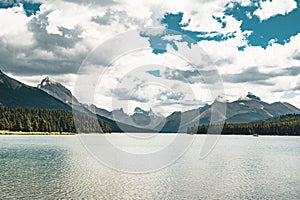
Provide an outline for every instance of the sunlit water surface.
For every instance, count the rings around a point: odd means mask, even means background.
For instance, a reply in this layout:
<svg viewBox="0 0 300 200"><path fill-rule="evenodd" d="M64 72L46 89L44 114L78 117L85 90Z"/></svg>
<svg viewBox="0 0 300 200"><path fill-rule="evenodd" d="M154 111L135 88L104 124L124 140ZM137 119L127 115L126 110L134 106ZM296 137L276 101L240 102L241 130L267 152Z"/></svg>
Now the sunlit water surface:
<svg viewBox="0 0 300 200"><path fill-rule="evenodd" d="M0 136L0 199L80 199L84 198L89 199L300 199L300 137L263 137L241 136L221 136L213 151L203 160L199 159L200 148L205 136L197 136L193 144L180 159L170 166L155 172L146 174L131 174L119 172L102 165L89 154L83 146L78 136ZM128 151L144 152L146 147L136 146L132 143L127 143ZM113 135L107 137L121 137L124 145L126 143L126 136Z"/></svg>

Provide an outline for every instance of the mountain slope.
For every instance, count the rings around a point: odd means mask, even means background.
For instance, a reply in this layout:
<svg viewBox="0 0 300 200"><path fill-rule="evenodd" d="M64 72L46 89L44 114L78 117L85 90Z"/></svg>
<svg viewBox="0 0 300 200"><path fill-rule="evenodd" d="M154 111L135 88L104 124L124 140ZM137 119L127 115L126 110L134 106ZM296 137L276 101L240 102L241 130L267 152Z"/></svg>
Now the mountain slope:
<svg viewBox="0 0 300 200"><path fill-rule="evenodd" d="M32 108L37 109L58 110L75 111L75 113L80 114L86 116L95 117L95 114L83 106L76 100L75 104L69 101L62 102L65 98L66 100L70 97L76 99L64 86L58 83L55 83L55 90L49 94L42 90L38 88L32 87L22 83L6 75L0 70L0 105L9 107L10 108ZM100 115L96 115L98 119L109 125L113 132L121 132L125 131L132 132L150 132L149 130L136 127L117 122ZM52 88L54 81L46 78L44 81L51 81ZM119 128L119 125L121 125L123 129ZM43 85L46 86L48 83ZM51 95L57 96L55 97Z"/></svg>
<svg viewBox="0 0 300 200"><path fill-rule="evenodd" d="M211 117L214 113L215 120L215 124L224 120L228 123L234 124L235 123L248 123L271 118L277 117L282 115L291 114L299 114L300 110L294 106L288 103L280 102L271 103L271 104L261 101L261 99L253 94L249 92L246 96L238 99L238 100L231 102L220 101L216 100L212 105L207 105L201 108L188 111L181 113L179 118L178 113L176 118L173 116L176 112L167 117L164 127L161 132L186 132L187 128L196 125L205 125L209 124L211 120ZM221 109L226 105L226 117ZM178 127L174 126L176 123L181 125Z"/></svg>
<svg viewBox="0 0 300 200"><path fill-rule="evenodd" d="M72 93L64 86L60 83L53 80L47 77L41 81L41 82L38 86L38 88L46 92L50 95L67 104L71 106L73 110L79 113L83 113L90 116L95 116L95 113L98 118L109 126L112 132L152 132L148 128L134 126L133 124L126 122L130 122L130 117L124 113L122 109L118 110L114 110L112 113L104 109L99 108L94 105L90 105L90 106L80 103ZM114 115L118 117L117 119L122 119L121 121L115 120ZM128 118L128 121L125 120Z"/></svg>
<svg viewBox="0 0 300 200"><path fill-rule="evenodd" d="M39 85L36 87L46 92L52 96L68 104L75 105L80 105L79 101L72 95L71 91L61 84L57 82L56 82L48 77L44 78Z"/></svg>
<svg viewBox="0 0 300 200"><path fill-rule="evenodd" d="M172 133L181 132L179 131L181 119L182 113L180 112L175 112L173 113L169 116L166 119L163 124L163 126L160 131L162 133Z"/></svg>
<svg viewBox="0 0 300 200"><path fill-rule="evenodd" d="M122 108L110 112L104 109L99 108L94 105L87 106L80 103L72 94L72 93L61 84L54 81L48 78L45 78L38 87L44 90L58 99L67 103L72 106L75 110L91 115L96 114L99 118L110 126L113 132L149 132L153 131L168 132L186 132L187 128L196 125L207 125L211 123L211 117L214 116L214 123L220 123L224 121L231 124L238 123L248 123L288 114L300 113L300 110L292 105L287 103L277 102L271 104L264 102L257 96L249 92L246 96L242 97L235 101L229 102L217 98L211 105L206 105L203 107L183 112L175 112L165 118L152 112L152 110L146 111L138 107L135 108L134 113L130 115L124 112ZM7 85L14 90L20 87L20 82L9 80L13 82ZM226 115L223 110L226 105L227 109Z"/></svg>
<svg viewBox="0 0 300 200"><path fill-rule="evenodd" d="M154 113L151 108L148 112L138 107L135 108L133 114L130 115L124 112L123 108L117 109L114 110L110 112L104 109L98 107L94 105L88 105L90 106L85 105L86 108L99 115L118 122L139 128L150 130L159 130L162 126L158 129L156 128L163 120L164 122L164 117Z"/></svg>
<svg viewBox="0 0 300 200"><path fill-rule="evenodd" d="M141 127L145 127L149 129L155 129L163 120L164 122L164 117L154 113L150 107L150 111L146 111L140 108L141 107L137 107L134 109L134 113L131 115L130 116L132 120L133 123L137 126ZM157 129L155 130L159 130L161 129Z"/></svg>
<svg viewBox="0 0 300 200"><path fill-rule="evenodd" d="M5 106L13 108L35 108L46 109L67 110L71 110L71 107L43 91L37 88L26 85L6 75L0 70L0 92L1 90L0 99L0 103Z"/></svg>

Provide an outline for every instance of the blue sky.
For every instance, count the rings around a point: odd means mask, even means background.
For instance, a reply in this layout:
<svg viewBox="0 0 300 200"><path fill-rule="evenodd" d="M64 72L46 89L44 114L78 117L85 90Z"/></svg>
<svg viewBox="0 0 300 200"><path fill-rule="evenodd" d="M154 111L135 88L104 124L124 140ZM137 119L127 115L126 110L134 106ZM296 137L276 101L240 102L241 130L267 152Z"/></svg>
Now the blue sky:
<svg viewBox="0 0 300 200"><path fill-rule="evenodd" d="M161 25L165 26L165 30L162 34L156 35L149 35L146 33L141 32L141 36L144 37L149 38L150 45L153 50L153 53L157 54L161 53L165 53L167 45L171 45L174 50L178 50L177 42L183 42L187 43L187 46L190 47L195 44L196 44L200 41L205 40L210 41L214 40L215 41L223 41L228 39L234 37L234 33L222 34L215 31L209 32L199 31L195 31L184 29L189 26L190 19L187 23L182 22L184 13L180 12L178 13L166 13L160 21ZM176 40L172 40L164 39L165 36L177 36L176 35L182 38Z"/></svg>
<svg viewBox="0 0 300 200"><path fill-rule="evenodd" d="M6 1L5 0L0 2L0 8L3 9L11 8L19 5L22 4L22 6L25 12L27 17L30 17L31 15L35 15L37 11L39 11L42 3L37 2L27 1L16 0Z"/></svg>
<svg viewBox="0 0 300 200"><path fill-rule="evenodd" d="M161 77L160 70L159 69L156 69L147 71L146 72L152 75L153 76L157 77Z"/></svg>
<svg viewBox="0 0 300 200"><path fill-rule="evenodd" d="M115 73L105 75L105 80L108 84L102 87L102 92L95 98L101 103L100 107L111 109L111 99L120 100L131 95L111 91L111 88L120 83L123 76L129 73L130 84L138 94L134 98L134 104L143 108L151 103L162 107L169 106L173 110L178 108L174 103L163 100L162 96L176 97L182 101L183 109L209 103L210 99L205 99L206 95L201 95L208 83L203 83L203 77L210 77L213 73L218 72L222 78L227 98L232 101L249 91L269 102L278 101L285 101L300 106L300 22L300 0L239 0L183 1L179 0L167 1L151 1L141 0L137 1L91 0L25 0L6 0L0 2L0 65L2 70L12 76L31 85L35 86L46 76L50 76L73 90L76 79L76 74L83 61L93 49L105 42L127 31L137 30L138 34L129 39L128 44L140 41L151 51L136 53L132 52L128 55L122 55L110 71ZM200 47L210 62L199 63L199 69L192 69L190 64L169 54L173 52L183 55L195 51L196 47ZM146 80L166 84L173 90L153 89L145 85ZM186 95L187 86L201 92L196 98ZM162 31L158 33L146 32L146 27L159 27ZM143 66L154 66L134 73L127 72ZM100 69L105 67L98 62Z"/></svg>
<svg viewBox="0 0 300 200"><path fill-rule="evenodd" d="M256 0L251 0L251 4L244 6L236 2L231 2L227 4L224 13L224 18L231 16L235 19L242 22L240 27L242 32L251 31L251 33L246 36L247 42L249 46L259 46L263 48L266 48L273 43L284 44L289 42L291 37L297 35L300 31L300 25L299 21L300 17L300 1L297 0L297 8L289 13L284 15L280 14L273 16L266 20L261 21L258 16L254 15L255 11L260 8L260 3ZM219 22L222 23L222 20Z"/></svg>
<svg viewBox="0 0 300 200"><path fill-rule="evenodd" d="M300 17L300 0L297 0L297 8L285 15L279 14L262 21L255 13L257 10L261 9L261 3L268 0L259 1L257 0L251 0L249 5L243 5L235 1L228 2L224 7L223 15L220 17L211 16L219 23L221 28L225 29L227 25L226 19L231 16L238 21L241 21L240 29L244 35L247 42L247 45L238 45L236 49L243 51L248 46L259 46L265 49L274 43L277 43L283 45L290 42L290 37L297 35L300 31L300 25L299 21ZM211 41L224 41L235 37L235 32L228 32L227 34L223 34L216 31L209 32L188 30L189 23L193 19L189 19L187 22L183 22L183 12L177 13L165 13L163 17L160 21L161 25L165 26L166 30L162 34L156 35L148 35L142 32L141 36L149 38L149 42L154 54L165 53L168 44L175 50L178 50L176 43L186 42L189 48L190 46L204 40ZM176 34L182 38L174 40L164 39L165 36L175 36Z"/></svg>

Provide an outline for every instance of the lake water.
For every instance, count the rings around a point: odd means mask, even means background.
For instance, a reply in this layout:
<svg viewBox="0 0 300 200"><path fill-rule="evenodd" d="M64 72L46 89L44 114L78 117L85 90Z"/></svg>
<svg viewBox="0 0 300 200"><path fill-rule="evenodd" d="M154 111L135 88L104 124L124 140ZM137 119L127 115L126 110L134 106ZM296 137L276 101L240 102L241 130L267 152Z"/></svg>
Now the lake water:
<svg viewBox="0 0 300 200"><path fill-rule="evenodd" d="M221 136L213 151L204 159L199 159L199 146L204 140L205 136L195 136L195 140L182 157L169 166L155 172L143 174L133 174L120 172L105 166L93 157L82 144L80 137L76 136L0 136L0 195L1 199L87 199L300 199L300 137L281 137ZM113 135L104 137L121 138L128 151L145 152L145 146L137 146L132 143L126 142L126 136ZM173 137L170 135L163 138ZM187 135L182 137L191 137Z"/></svg>

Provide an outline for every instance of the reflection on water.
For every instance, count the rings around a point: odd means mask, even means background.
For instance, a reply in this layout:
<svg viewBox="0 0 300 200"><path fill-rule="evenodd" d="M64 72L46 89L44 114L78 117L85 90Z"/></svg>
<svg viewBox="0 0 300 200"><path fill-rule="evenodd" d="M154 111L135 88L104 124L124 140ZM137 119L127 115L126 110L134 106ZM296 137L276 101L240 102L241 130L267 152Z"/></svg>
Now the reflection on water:
<svg viewBox="0 0 300 200"><path fill-rule="evenodd" d="M204 136L197 136L195 142L183 157L170 166L154 173L137 175L117 172L103 166L93 159L81 144L77 136L0 136L0 182L1 186L0 195L1 199L15 198L36 199L77 199L81 198L94 199L102 198L111 199L223 199L300 199L300 193L300 137L261 137L257 138L249 136L222 136L216 147L206 159L199 161L200 145L203 140ZM145 151L141 145L140 150Z"/></svg>

